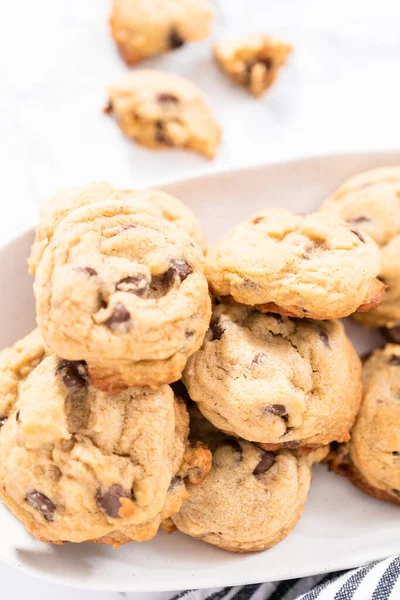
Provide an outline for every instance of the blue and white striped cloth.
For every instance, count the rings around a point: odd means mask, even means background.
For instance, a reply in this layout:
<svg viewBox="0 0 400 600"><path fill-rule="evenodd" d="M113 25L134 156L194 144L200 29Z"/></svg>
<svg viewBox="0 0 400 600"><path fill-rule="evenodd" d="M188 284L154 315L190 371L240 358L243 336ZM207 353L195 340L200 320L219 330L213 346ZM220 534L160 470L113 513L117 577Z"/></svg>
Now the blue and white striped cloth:
<svg viewBox="0 0 400 600"><path fill-rule="evenodd" d="M193 590L183 591L171 596L170 600L390 600L400 600L400 557L393 557L382 561L378 561L358 569L278 582L203 590Z"/></svg>

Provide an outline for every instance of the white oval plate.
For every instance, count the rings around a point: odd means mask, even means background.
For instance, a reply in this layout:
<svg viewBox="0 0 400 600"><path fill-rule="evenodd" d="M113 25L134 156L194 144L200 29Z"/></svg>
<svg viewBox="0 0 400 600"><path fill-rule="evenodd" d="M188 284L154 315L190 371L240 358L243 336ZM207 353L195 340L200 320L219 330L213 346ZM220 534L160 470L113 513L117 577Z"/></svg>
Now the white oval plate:
<svg viewBox="0 0 400 600"><path fill-rule="evenodd" d="M281 543L266 552L244 555L231 554L178 533L170 535L161 532L150 542L129 544L115 551L107 547L87 544L58 546L45 545L34 540L4 506L0 506L0 560L42 578L77 587L104 590L140 592L235 585L291 578L353 567L400 552L400 509L373 499L355 489L349 482L319 466L316 470L305 512L293 533ZM193 208L201 220L211 243L233 225L259 209L276 206L289 208L296 212L311 211L347 177L363 170L387 164L400 164L400 153L374 153L313 158L213 174L162 185ZM29 231L0 248L0 302L1 310L0 347L7 346L34 327L34 307L31 280L26 271L26 262L33 233ZM364 330L350 322L349 332L359 352L363 353L383 342L378 334Z"/></svg>

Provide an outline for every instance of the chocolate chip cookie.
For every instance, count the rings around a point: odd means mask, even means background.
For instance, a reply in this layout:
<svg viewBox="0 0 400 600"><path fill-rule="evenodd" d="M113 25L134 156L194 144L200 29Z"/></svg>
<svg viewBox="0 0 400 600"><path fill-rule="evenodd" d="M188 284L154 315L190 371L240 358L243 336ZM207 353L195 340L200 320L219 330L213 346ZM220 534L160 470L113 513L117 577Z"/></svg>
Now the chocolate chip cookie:
<svg viewBox="0 0 400 600"><path fill-rule="evenodd" d="M202 481L211 462L204 459L210 453L203 447L189 447L187 442L189 420L184 403L176 398L168 385L153 391L149 388L132 388L116 394L106 394L91 386L87 366L84 361L69 361L52 355L44 358L19 387L17 409L0 430L0 494L4 501L34 536L43 541L55 543L93 541L118 545L127 541L148 539L155 534L161 520L177 510L186 496L184 478L188 477L192 483Z"/></svg>
<svg viewBox="0 0 400 600"><path fill-rule="evenodd" d="M391 329L400 323L400 167L386 167L362 173L348 180L322 205L321 210L339 215L344 220L368 234L380 246L382 266L379 278L386 286L386 292L384 300L378 307L364 314L357 314L353 316L363 324L373 327L385 326Z"/></svg>
<svg viewBox="0 0 400 600"><path fill-rule="evenodd" d="M38 328L33 331L15 343L12 347L4 349L0 353L0 428L5 424L10 415L13 411L18 397L19 386L36 366L40 363L45 354L44 344Z"/></svg>
<svg viewBox="0 0 400 600"><path fill-rule="evenodd" d="M274 545L286 537L295 526L302 513L311 481L311 465L314 460L322 458L326 452L319 456L311 454L306 458L300 452L282 449L276 452L267 452L251 443L223 436L221 432L215 431L212 469L203 483L196 486L188 485L189 497L184 503L178 513L172 516L172 521L179 530L191 536L233 552L246 552L263 550ZM209 426L208 424L206 438L210 442Z"/></svg>
<svg viewBox="0 0 400 600"><path fill-rule="evenodd" d="M374 351L363 366L363 399L361 408L351 433L351 439L349 443L334 449L331 465L337 472L348 476L355 485L363 491L377 498L400 505L400 431L398 425L400 421L400 345L388 344L384 349Z"/></svg>
<svg viewBox="0 0 400 600"><path fill-rule="evenodd" d="M36 231L35 243L33 244L29 263L31 275L35 273L44 251L52 237L57 226L68 214L77 208L104 201L113 201L121 203L129 203L145 212L166 220L182 228L197 245L204 251L206 247L204 235L199 222L191 210L172 195L157 189L137 190L121 190L113 188L108 182L96 182L86 185L78 186L63 190L51 196L40 210L39 221Z"/></svg>
<svg viewBox="0 0 400 600"><path fill-rule="evenodd" d="M155 70L139 70L126 75L122 80L108 87L109 101L106 111L115 116L122 132L142 145L154 149L164 149L171 148L188 149L203 154L210 159L214 157L220 142L221 130L207 105L202 91L192 82L177 75Z"/></svg>
<svg viewBox="0 0 400 600"><path fill-rule="evenodd" d="M240 84L258 98L275 82L280 68L285 64L287 57L292 50L292 46L281 41L265 35L248 35L217 42L214 47L214 55L223 72L227 74L231 79Z"/></svg>
<svg viewBox="0 0 400 600"><path fill-rule="evenodd" d="M134 385L147 385L154 387L179 379L188 357L200 347L209 324L211 309L207 283L203 271L203 260L200 251L179 228L145 213L128 204L109 201L78 208L64 218L44 252L36 273L35 286L38 325L49 348L63 358L74 360L84 360L88 363L93 385L107 391L118 391Z"/></svg>
<svg viewBox="0 0 400 600"><path fill-rule="evenodd" d="M206 0L114 0L110 20L111 33L117 45L121 55L128 65L134 64L147 57L180 48L187 43L205 39L210 34L210 26L213 15L211 4Z"/></svg>
<svg viewBox="0 0 400 600"><path fill-rule="evenodd" d="M340 322L334 320L325 322L284 317L278 314L264 314L248 307L237 305L228 306L221 304L214 309L210 328L206 335L201 349L189 359L183 377L191 399L195 401L206 418L220 429L250 441L262 443L265 450L286 447L325 445L334 440L345 441L349 439L349 431L355 419L361 400L361 363Z"/></svg>
<svg viewBox="0 0 400 600"><path fill-rule="evenodd" d="M229 296L239 303L255 306L258 310L290 316L318 319L332 319L347 316L356 311L366 311L379 305L384 295L384 284L377 279L381 266L379 249L374 241L354 225L349 225L334 215L315 213L307 215L295 215L285 209L270 209L253 216L227 233L208 254L206 264L206 274L214 294L224 297Z"/></svg>

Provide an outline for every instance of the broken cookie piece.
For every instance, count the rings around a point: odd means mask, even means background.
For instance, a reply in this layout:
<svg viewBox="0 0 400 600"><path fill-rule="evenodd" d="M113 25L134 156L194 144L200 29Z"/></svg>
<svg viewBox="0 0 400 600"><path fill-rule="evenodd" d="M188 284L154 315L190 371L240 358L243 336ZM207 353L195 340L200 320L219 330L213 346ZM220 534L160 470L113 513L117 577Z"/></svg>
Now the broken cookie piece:
<svg viewBox="0 0 400 600"><path fill-rule="evenodd" d="M246 88L257 98L262 96L266 89L270 87L276 80L280 67L284 65L288 55L292 50L292 46L283 42L265 35L248 35L221 41L214 45L214 55L221 69L232 79Z"/></svg>
<svg viewBox="0 0 400 600"><path fill-rule="evenodd" d="M200 89L190 81L177 75L153 70L143 70L130 73L119 82L108 87L109 101L107 112L114 114L122 131L125 135L134 139L140 144L153 149L168 148L172 147L191 150L202 154L211 159L215 156L221 137L221 129L213 117Z"/></svg>

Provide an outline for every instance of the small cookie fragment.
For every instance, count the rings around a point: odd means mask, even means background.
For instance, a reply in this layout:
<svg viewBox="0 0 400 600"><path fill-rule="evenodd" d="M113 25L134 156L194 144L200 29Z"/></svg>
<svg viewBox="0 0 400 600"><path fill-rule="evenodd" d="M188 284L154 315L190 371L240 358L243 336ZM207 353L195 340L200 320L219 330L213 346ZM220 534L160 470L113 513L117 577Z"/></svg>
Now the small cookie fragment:
<svg viewBox="0 0 400 600"><path fill-rule="evenodd" d="M348 477L359 489L376 498L400 505L400 434L398 424L400 420L400 345L388 344L384 349L374 351L363 366L363 401L351 434L351 441L344 445L334 446L328 459L332 469L340 474Z"/></svg>
<svg viewBox="0 0 400 600"><path fill-rule="evenodd" d="M361 401L361 363L340 322L333 320L324 322L284 317L276 314L264 314L247 306L219 304L214 309L210 328L199 351L189 359L182 377L190 395L206 418L216 427L238 437L261 444L264 449L273 450L282 447L306 446L310 448L327 444L334 440L347 441Z"/></svg>
<svg viewBox="0 0 400 600"><path fill-rule="evenodd" d="M38 323L45 341L51 350L69 361L83 360L87 363L92 384L106 392L120 391L134 385L148 385L154 388L179 379L188 357L200 347L209 323L211 308L207 282L204 275L202 254L183 231L167 222L145 213L136 206L123 202L107 201L84 206L71 212L58 226L43 254L36 272L35 287Z"/></svg>
<svg viewBox="0 0 400 600"><path fill-rule="evenodd" d="M130 73L117 83L108 87L111 114L115 116L122 132L144 146L154 149L176 148L192 150L212 159L215 155L221 139L221 129L213 117L202 92L194 83L177 75L154 70L142 70Z"/></svg>
<svg viewBox="0 0 400 600"><path fill-rule="evenodd" d="M338 215L352 226L367 233L380 246L382 266L379 278L386 287L385 300L377 307L364 314L355 313L354 318L366 326L394 328L400 323L400 170L399 166L376 169L359 174L344 182L323 204L320 210Z"/></svg>
<svg viewBox="0 0 400 600"><path fill-rule="evenodd" d="M334 215L319 212L306 215L296 215L285 209L269 209L255 215L232 229L209 251L206 261L206 276L215 295L222 297L230 297L237 302L255 307L260 311L277 313L288 316L303 317L321 320L346 317L358 310L368 310L379 305L384 295L385 285L377 279L381 268L380 252L376 244L368 235Z"/></svg>
<svg viewBox="0 0 400 600"><path fill-rule="evenodd" d="M135 64L147 57L177 49L189 42L199 41L208 37L213 16L213 10L209 0L113 0L112 12L110 18L110 25L111 33L125 62L130 65Z"/></svg>
<svg viewBox="0 0 400 600"><path fill-rule="evenodd" d="M257 98L261 97L265 91L275 82L280 68L285 64L287 57L292 50L292 46L281 41L265 35L249 35L218 42L214 47L214 55L220 67L230 78L243 86Z"/></svg>

